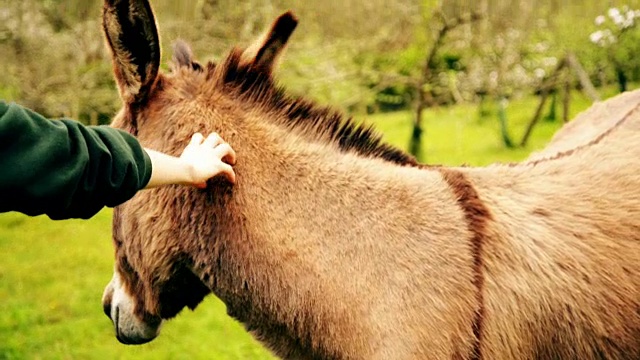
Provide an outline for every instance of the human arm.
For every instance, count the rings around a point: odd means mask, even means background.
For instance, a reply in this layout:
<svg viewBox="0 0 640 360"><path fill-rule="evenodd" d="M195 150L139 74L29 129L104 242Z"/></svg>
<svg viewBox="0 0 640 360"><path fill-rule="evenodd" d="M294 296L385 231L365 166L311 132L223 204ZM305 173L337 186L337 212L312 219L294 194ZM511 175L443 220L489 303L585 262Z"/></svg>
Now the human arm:
<svg viewBox="0 0 640 360"><path fill-rule="evenodd" d="M235 156L224 149L229 145L216 144L213 151L217 158L206 157L208 152L202 150L203 146L195 146L200 156L190 156L185 159L172 157L144 149L133 136L123 131L103 126L96 127L86 126L71 120L49 120L16 104L7 104L0 101L0 212L17 211L33 216L45 214L54 219L77 218L90 218L105 206L112 207L126 201L142 188L171 183L202 184L202 177L222 172L233 181L233 172L224 166L220 166L220 159L226 156L235 162Z"/></svg>
<svg viewBox="0 0 640 360"><path fill-rule="evenodd" d="M51 121L19 105L0 102L0 199L0 212L17 211L30 215L46 214L53 219L76 218L89 218L105 206L115 206L127 200L148 183L151 175L151 159L133 136L125 132L104 126L88 127L72 120L59 120Z"/></svg>

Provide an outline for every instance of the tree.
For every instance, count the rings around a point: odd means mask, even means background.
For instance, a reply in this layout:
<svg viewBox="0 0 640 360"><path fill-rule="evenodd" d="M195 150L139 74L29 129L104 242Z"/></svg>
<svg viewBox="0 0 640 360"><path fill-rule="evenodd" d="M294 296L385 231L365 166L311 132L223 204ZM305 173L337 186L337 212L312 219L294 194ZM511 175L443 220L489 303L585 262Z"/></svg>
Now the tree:
<svg viewBox="0 0 640 360"><path fill-rule="evenodd" d="M422 68L421 76L416 85L416 103L414 113L414 119L409 148L410 153L420 159L421 154L422 136L424 131L423 126L423 112L425 108L434 106L436 103L431 93L429 84L433 81L433 75L432 71L435 67L436 56L445 44L445 39L450 32L462 26L479 20L483 18L482 12L473 12L462 14L449 18L441 8L436 10L436 14L440 24L439 28L435 33L433 42L425 58Z"/></svg>
<svg viewBox="0 0 640 360"><path fill-rule="evenodd" d="M603 50L608 61L613 67L620 92L626 91L629 79L634 73L640 72L640 63L637 59L637 55L640 50L640 28L638 24L640 20L640 9L636 10L632 9L626 6L620 8L614 7L609 8L606 15L600 15L595 18L595 24L599 29L589 35L591 42Z"/></svg>

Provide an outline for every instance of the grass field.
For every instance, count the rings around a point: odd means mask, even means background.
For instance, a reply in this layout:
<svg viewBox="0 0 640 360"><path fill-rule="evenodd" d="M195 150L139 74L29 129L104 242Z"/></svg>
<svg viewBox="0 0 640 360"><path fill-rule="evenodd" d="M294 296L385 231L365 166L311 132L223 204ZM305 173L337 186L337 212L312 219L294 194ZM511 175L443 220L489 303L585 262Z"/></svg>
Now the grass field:
<svg viewBox="0 0 640 360"><path fill-rule="evenodd" d="M152 343L137 347L120 345L115 339L110 321L103 315L100 302L102 291L112 274L113 252L110 237L110 210L105 210L89 221L51 221L45 217L31 218L18 214L0 214L0 337L0 359L267 359L271 356L245 333L241 326L226 316L223 303L211 296L193 312L185 311L176 319L166 324L160 337ZM425 159L430 163L481 165L497 161L514 161L526 157L531 151L542 147L562 124L542 121L535 131L528 148L509 150L502 145L495 116L479 119L476 107L466 105L426 111ZM411 114L400 112L373 116L368 119L383 131L388 141L402 147L406 147L411 129ZM512 135L516 141L520 139L525 126L537 104L534 97L514 102L507 108ZM586 108L590 103L577 94L572 105L573 114Z"/></svg>

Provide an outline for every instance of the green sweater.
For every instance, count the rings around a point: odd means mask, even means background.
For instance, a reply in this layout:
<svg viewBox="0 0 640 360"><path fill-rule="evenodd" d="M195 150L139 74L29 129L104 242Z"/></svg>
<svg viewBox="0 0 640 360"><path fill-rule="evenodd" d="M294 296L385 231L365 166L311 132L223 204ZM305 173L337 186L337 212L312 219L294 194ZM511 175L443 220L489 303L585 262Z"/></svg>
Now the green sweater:
<svg viewBox="0 0 640 360"><path fill-rule="evenodd" d="M148 183L151 175L151 162L149 156L133 136L123 131L104 126L86 126L72 120L49 120L16 104L10 104L0 101L0 212L17 211L31 216L46 214L52 219L81 218L90 218L105 206L112 207L125 202Z"/></svg>

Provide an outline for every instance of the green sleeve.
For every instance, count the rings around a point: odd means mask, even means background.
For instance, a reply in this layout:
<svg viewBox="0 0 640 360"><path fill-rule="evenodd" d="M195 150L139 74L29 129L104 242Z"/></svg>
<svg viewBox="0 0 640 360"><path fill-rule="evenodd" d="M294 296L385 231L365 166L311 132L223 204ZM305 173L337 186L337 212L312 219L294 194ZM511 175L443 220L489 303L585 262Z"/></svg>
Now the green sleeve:
<svg viewBox="0 0 640 360"><path fill-rule="evenodd" d="M54 219L79 218L90 218L105 206L112 207L125 202L148 183L151 173L151 162L149 156L133 136L123 131L104 126L86 126L72 120L49 120L16 104L7 104L0 101L0 212L17 211L33 216L45 214Z"/></svg>

